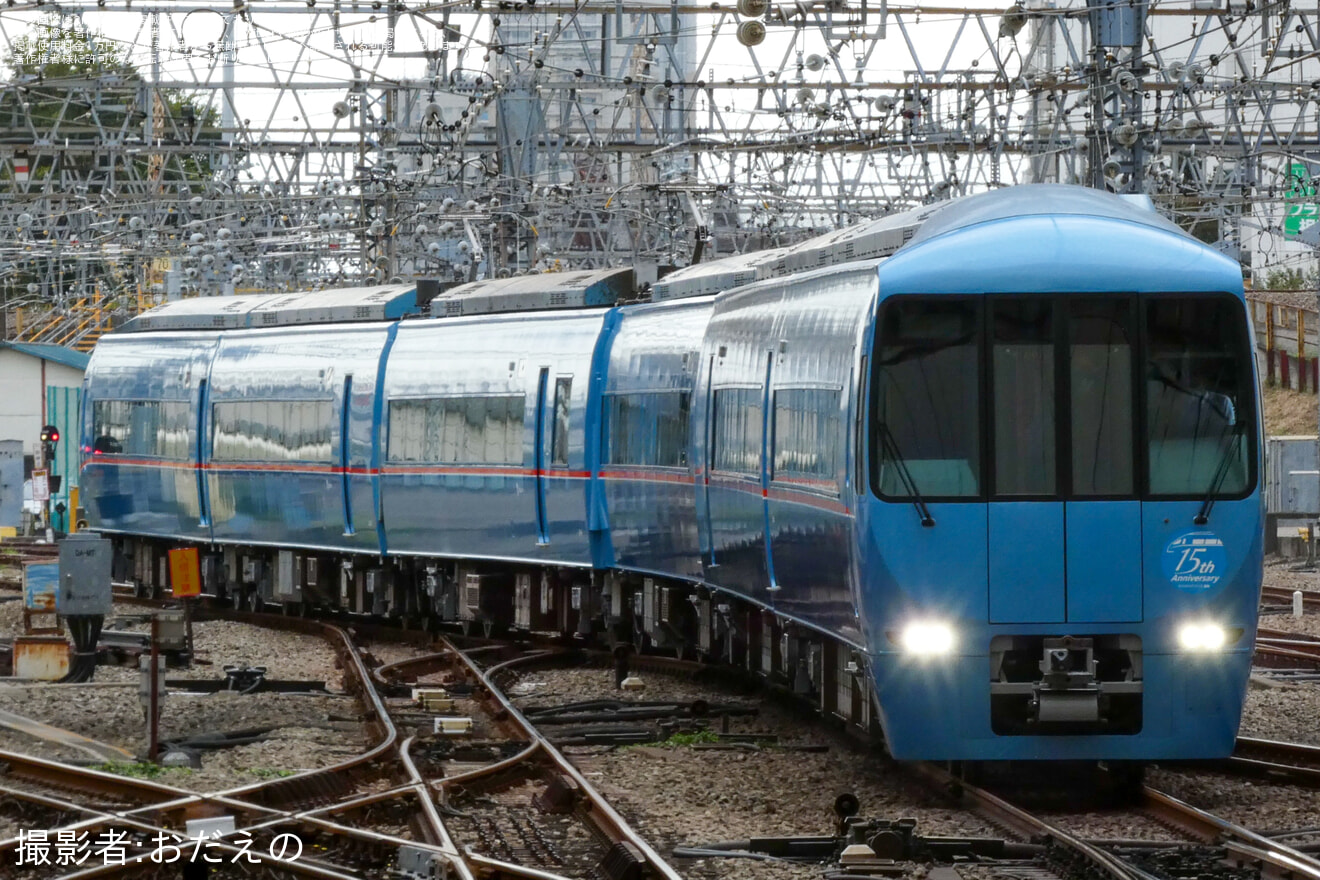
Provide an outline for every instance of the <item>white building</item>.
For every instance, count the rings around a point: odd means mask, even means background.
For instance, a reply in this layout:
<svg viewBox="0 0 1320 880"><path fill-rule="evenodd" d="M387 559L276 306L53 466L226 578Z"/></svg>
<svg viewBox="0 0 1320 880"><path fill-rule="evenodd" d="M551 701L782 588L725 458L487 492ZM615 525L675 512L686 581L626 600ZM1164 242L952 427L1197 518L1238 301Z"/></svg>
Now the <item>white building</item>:
<svg viewBox="0 0 1320 880"><path fill-rule="evenodd" d="M0 341L0 440L18 440L22 442L25 456L40 456L40 433L43 425L65 420L48 411L48 388L80 389L90 355L57 345ZM76 438L71 436L63 439L76 445ZM61 424L61 430L67 433L69 429Z"/></svg>

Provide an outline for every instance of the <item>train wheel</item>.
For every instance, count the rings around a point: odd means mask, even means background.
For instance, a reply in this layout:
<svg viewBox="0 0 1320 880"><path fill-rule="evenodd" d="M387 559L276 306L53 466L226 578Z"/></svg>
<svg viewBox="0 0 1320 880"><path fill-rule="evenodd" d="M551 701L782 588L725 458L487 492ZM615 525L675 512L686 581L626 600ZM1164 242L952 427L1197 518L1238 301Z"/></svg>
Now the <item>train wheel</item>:
<svg viewBox="0 0 1320 880"><path fill-rule="evenodd" d="M264 605L259 588L255 588L248 594L247 601L248 609L254 613L262 611Z"/></svg>
<svg viewBox="0 0 1320 880"><path fill-rule="evenodd" d="M229 599L234 610L243 610L244 604L244 589L242 585L233 585L229 591Z"/></svg>

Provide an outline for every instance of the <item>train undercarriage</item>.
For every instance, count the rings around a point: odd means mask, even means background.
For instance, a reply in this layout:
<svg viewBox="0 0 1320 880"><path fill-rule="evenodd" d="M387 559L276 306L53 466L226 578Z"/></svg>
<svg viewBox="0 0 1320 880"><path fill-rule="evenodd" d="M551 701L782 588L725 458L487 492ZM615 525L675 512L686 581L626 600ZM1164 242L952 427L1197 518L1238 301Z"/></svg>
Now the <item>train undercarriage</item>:
<svg viewBox="0 0 1320 880"><path fill-rule="evenodd" d="M454 627L469 635L549 635L626 652L651 653L722 663L746 670L812 704L821 714L871 738L881 736L869 671L863 652L736 596L698 584L628 572L524 565L503 561L377 556L254 546L199 546L203 594L238 609L301 615L345 614L396 621L403 627L429 628ZM133 584L139 596L160 598L169 592L168 541L112 535L114 546L114 580Z"/></svg>

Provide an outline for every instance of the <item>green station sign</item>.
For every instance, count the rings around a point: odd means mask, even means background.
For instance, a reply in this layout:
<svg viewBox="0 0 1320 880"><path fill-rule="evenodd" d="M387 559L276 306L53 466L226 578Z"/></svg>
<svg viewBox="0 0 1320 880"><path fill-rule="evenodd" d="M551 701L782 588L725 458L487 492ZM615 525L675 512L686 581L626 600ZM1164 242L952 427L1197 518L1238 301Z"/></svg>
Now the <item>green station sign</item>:
<svg viewBox="0 0 1320 880"><path fill-rule="evenodd" d="M1295 236L1305 229L1320 221L1320 203L1316 203L1317 188L1307 164L1295 162L1290 164L1288 186L1284 196L1290 201L1286 208L1284 231L1286 235Z"/></svg>

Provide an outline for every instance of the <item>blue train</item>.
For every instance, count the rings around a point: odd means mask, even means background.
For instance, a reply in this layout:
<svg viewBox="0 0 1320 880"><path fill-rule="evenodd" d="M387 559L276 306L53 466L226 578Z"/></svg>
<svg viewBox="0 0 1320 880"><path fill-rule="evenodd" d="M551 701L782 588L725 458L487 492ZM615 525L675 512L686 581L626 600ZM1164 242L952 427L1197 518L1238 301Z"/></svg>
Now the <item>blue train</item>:
<svg viewBox="0 0 1320 880"><path fill-rule="evenodd" d="M785 249L690 266L652 285L649 302L613 305L632 295L631 270L481 281L435 296L422 316L412 287L169 303L99 342L86 376L81 486L91 526L116 538L118 574L152 590L167 587L165 550L183 543L201 548L205 589L240 604L319 607L476 627L607 634L645 648L725 657L815 698L822 711L882 732L897 759L1203 759L1232 751L1252 655L1262 566L1261 439L1256 370L1239 266L1134 202L1088 189L1044 185L1007 189L904 213Z"/></svg>

